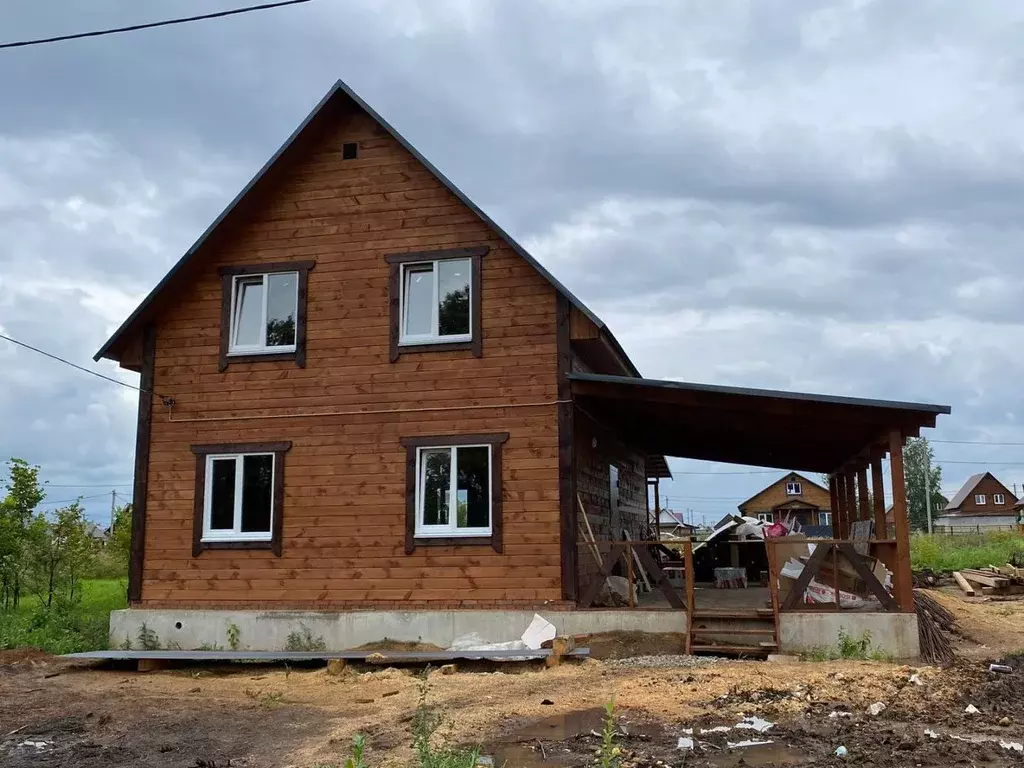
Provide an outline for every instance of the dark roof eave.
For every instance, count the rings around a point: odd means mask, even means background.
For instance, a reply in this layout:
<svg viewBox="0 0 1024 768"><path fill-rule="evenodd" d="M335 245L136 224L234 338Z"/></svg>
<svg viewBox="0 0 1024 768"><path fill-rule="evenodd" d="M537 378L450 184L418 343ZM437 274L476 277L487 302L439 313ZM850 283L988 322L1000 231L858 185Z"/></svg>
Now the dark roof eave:
<svg viewBox="0 0 1024 768"><path fill-rule="evenodd" d="M592 322L605 333L634 375L639 377L640 373L602 320L559 281L502 228L485 213L449 179L418 151L415 147L345 83L339 79L280 147L221 213L104 344L94 356L95 362L107 356L120 339L145 312L161 292L286 151L332 98L340 91L351 99L377 122L487 225L495 231L515 252L532 266L559 292Z"/></svg>
<svg viewBox="0 0 1024 768"><path fill-rule="evenodd" d="M615 384L640 388L653 388L718 394L781 399L803 402L893 409L913 411L931 414L951 414L951 406L944 405L870 399L763 389L637 378L587 373L569 373L569 379L576 381Z"/></svg>

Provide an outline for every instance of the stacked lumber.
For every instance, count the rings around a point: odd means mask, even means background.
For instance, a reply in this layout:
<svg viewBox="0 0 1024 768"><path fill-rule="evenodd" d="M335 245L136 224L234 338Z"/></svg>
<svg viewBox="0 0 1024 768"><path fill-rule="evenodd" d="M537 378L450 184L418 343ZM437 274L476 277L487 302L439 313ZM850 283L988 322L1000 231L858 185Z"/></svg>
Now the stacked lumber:
<svg viewBox="0 0 1024 768"><path fill-rule="evenodd" d="M1018 594L1024 592L1024 569L1009 565L999 567L994 566L978 569L965 569L954 573L954 578L964 591L971 595L973 589L969 592L964 586L963 581L973 584L980 585L983 593L989 595L1001 595Z"/></svg>
<svg viewBox="0 0 1024 768"><path fill-rule="evenodd" d="M954 660L952 645L947 633L955 631L955 617L923 590L914 590L916 611L918 620L920 653L922 660L932 664L947 666L952 664Z"/></svg>

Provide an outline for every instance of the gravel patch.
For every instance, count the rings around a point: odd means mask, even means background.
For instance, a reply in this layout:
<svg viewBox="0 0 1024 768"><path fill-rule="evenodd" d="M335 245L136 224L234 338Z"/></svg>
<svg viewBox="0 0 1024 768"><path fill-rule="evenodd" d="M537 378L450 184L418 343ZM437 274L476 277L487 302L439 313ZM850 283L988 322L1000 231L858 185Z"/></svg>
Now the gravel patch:
<svg viewBox="0 0 1024 768"><path fill-rule="evenodd" d="M608 660L603 663L609 666L618 667L639 667L654 668L673 667L688 668L705 667L723 663L733 662L735 660L720 657L683 655L654 655Z"/></svg>

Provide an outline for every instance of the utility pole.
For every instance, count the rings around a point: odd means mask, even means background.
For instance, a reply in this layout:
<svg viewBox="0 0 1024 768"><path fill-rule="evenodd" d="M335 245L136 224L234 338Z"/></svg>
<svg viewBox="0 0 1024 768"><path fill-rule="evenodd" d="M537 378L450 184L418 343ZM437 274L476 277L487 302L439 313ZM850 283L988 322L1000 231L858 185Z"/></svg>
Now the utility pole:
<svg viewBox="0 0 1024 768"><path fill-rule="evenodd" d="M109 530L112 534L114 525L116 509L116 497L117 495L116 490L112 489L111 494L110 526Z"/></svg>
<svg viewBox="0 0 1024 768"><path fill-rule="evenodd" d="M927 521L927 530L929 535L933 534L932 514L931 510L930 479L930 458L926 450L925 455L926 460L925 465L924 485Z"/></svg>

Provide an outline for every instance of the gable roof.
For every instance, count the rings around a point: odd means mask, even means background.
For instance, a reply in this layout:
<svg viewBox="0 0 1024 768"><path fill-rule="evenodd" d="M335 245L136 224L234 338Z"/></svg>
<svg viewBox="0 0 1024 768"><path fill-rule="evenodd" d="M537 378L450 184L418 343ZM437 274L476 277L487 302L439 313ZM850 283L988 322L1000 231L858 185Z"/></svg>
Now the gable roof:
<svg viewBox="0 0 1024 768"><path fill-rule="evenodd" d="M741 510L756 498L775 486L792 478L818 488L829 495L830 491L819 484L807 478L803 475L797 472L791 471L776 480L763 488L745 501L738 505L737 509Z"/></svg>
<svg viewBox="0 0 1024 768"><path fill-rule="evenodd" d="M970 476L953 498L945 507L944 511L955 511L964 503L977 486L984 478L989 477L1000 485L1008 495L1015 498L1014 494L1010 493L1008 488L990 473L987 471Z"/></svg>
<svg viewBox="0 0 1024 768"><path fill-rule="evenodd" d="M498 235L575 307L601 330L634 376L641 377L639 372L605 323L561 283L542 265L429 161L403 136L344 82L339 79L281 146L203 233L95 354L94 361L109 356L112 349L147 311L162 291L166 288L219 227L242 202L329 103L339 96L346 96L381 126L452 193Z"/></svg>

